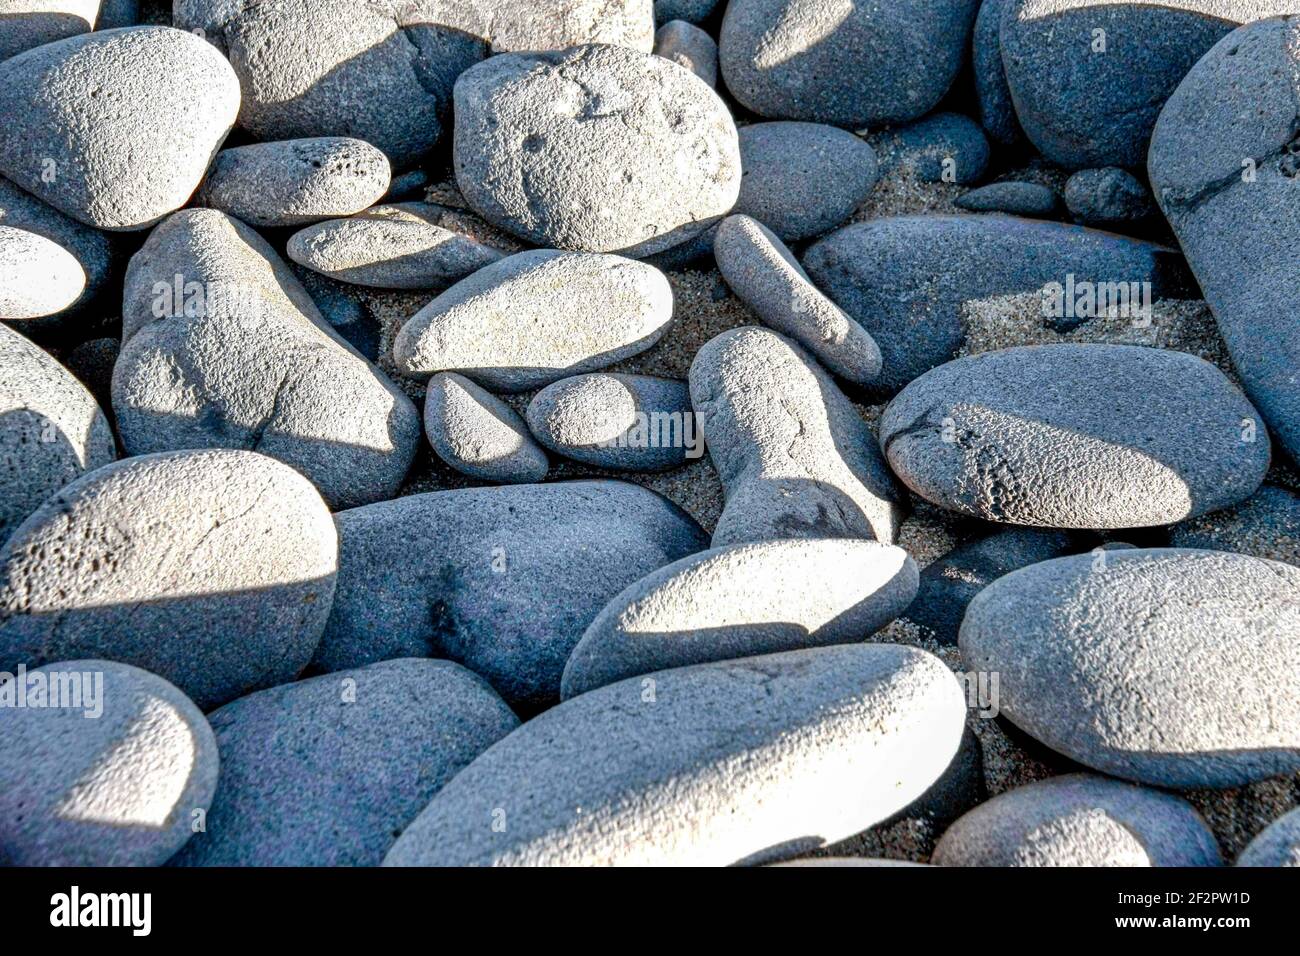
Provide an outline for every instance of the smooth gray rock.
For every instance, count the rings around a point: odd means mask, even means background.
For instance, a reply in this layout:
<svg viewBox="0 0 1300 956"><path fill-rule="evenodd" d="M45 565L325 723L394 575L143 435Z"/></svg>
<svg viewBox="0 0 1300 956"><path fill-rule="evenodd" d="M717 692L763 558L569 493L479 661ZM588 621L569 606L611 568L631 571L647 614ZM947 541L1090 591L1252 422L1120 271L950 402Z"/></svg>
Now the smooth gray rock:
<svg viewBox="0 0 1300 956"><path fill-rule="evenodd" d="M1275 821L1253 839L1237 859L1235 865L1245 867L1300 867L1300 810L1294 810Z"/></svg>
<svg viewBox="0 0 1300 956"><path fill-rule="evenodd" d="M1004 147L1017 146L1023 138L1002 60L1001 43L1001 23L1004 9L1015 0L982 0L975 23L972 45L972 64L979 121L991 140Z"/></svg>
<svg viewBox="0 0 1300 956"><path fill-rule="evenodd" d="M737 132L727 107L703 80L659 57L616 46L587 45L553 53L512 54L494 57L465 72L456 83L454 163L458 187L472 207L490 222L538 246L642 256L661 251L690 239L732 208L739 192L741 169Z"/></svg>
<svg viewBox="0 0 1300 956"><path fill-rule="evenodd" d="M379 319L375 317L362 294L353 286L334 280L294 263L288 264L294 275L301 283L327 323L370 362L377 363L380 359L383 331Z"/></svg>
<svg viewBox="0 0 1300 956"><path fill-rule="evenodd" d="M347 507L393 497L406 475L420 440L420 417L409 397L346 342L322 316L305 290L268 244L249 227L216 210L184 210L156 228L128 266L123 303L123 348L114 373L113 405L122 442L130 455L192 447L230 447L256 450L289 464L312 480L332 507Z"/></svg>
<svg viewBox="0 0 1300 956"><path fill-rule="evenodd" d="M80 264L71 252L55 242L36 233L0 224L0 320L22 320L42 318L64 311L81 298L85 285L85 274Z"/></svg>
<svg viewBox="0 0 1300 956"><path fill-rule="evenodd" d="M140 0L100 0L99 7L99 16L95 27L100 30L105 30L137 25L141 22Z"/></svg>
<svg viewBox="0 0 1300 956"><path fill-rule="evenodd" d="M452 373L439 373L429 381L425 405L425 432L434 450L443 461L462 473L484 480L507 483L533 483L542 481L550 467L546 453L533 439L522 417L508 405L462 376Z"/></svg>
<svg viewBox="0 0 1300 956"><path fill-rule="evenodd" d="M384 865L721 865L782 859L852 835L888 816L929 787L949 763L962 737L965 709L959 684L939 659L919 650L891 645L852 645L802 650L671 670L610 685L563 703L532 720L479 757L440 792L391 849ZM505 827L492 827L494 811Z"/></svg>
<svg viewBox="0 0 1300 956"><path fill-rule="evenodd" d="M902 495L879 452L870 428L833 381L796 343L762 328L746 327L721 333L698 351L689 374L692 402L727 499L713 536L712 547L783 538L866 538L892 544L900 522Z"/></svg>
<svg viewBox="0 0 1300 956"><path fill-rule="evenodd" d="M694 415L686 382L641 375L598 373L563 379L536 393L525 412L528 426L540 442L560 455L598 467L642 471L660 470L679 466L704 454L704 442Z"/></svg>
<svg viewBox="0 0 1300 956"><path fill-rule="evenodd" d="M408 659L381 662L365 668L318 677L253 693L220 708L210 718L221 760L221 781L204 832L195 835L173 862L182 866L378 866L399 834L451 778L490 745L517 728L519 720L482 679L452 662Z"/></svg>
<svg viewBox="0 0 1300 956"><path fill-rule="evenodd" d="M46 352L6 326L0 325L0 477L0 544L50 495L85 473L112 462L117 457L112 430L91 393Z"/></svg>
<svg viewBox="0 0 1300 956"><path fill-rule="evenodd" d="M91 654L148 669L173 683L206 710L252 690L291 680L306 666L318 644L334 590L338 543L327 508L309 482L291 469L267 457L242 450L182 451L131 458L91 472L54 494L13 534L0 552L0 669L12 672L20 661L31 667Z"/></svg>
<svg viewBox="0 0 1300 956"><path fill-rule="evenodd" d="M954 204L960 208L975 212L1002 212L1007 214L1039 218L1051 217L1059 208L1059 198L1051 188L1035 183L1015 181L1007 181L976 188L954 200Z"/></svg>
<svg viewBox="0 0 1300 956"><path fill-rule="evenodd" d="M195 198L195 204L223 211L255 227L281 227L302 225L333 217L353 215L377 203L389 188L391 171L386 155L365 141L343 137L321 137L255 144L224 150L218 154L215 163Z"/></svg>
<svg viewBox="0 0 1300 956"><path fill-rule="evenodd" d="M1254 23L1227 36L1192 69L1165 106L1152 138L1148 167L1155 196L1187 256L1243 384L1281 444L1294 459L1300 460L1300 327L1293 319L1300 311L1300 291L1289 251L1300 247L1300 141L1297 137L1300 91L1300 17Z"/></svg>
<svg viewBox="0 0 1300 956"><path fill-rule="evenodd" d="M797 341L830 371L848 381L860 384L870 382L880 374L882 363L880 349L868 333L815 287L788 247L761 223L745 215L732 215L719 224L714 241L714 252L718 270L737 297L765 324Z"/></svg>
<svg viewBox="0 0 1300 956"><path fill-rule="evenodd" d="M1176 788L1233 787L1300 769L1300 650L1300 568L1244 555L1185 549L1132 549L1107 551L1104 562L1089 554L1054 559L1014 572L994 582L972 601L961 629L960 646L965 663L973 669L1000 673L1001 714L1040 742L1078 762L1108 774L1156 786Z"/></svg>
<svg viewBox="0 0 1300 956"><path fill-rule="evenodd" d="M1270 441L1255 409L1222 372L1203 359L1181 352L1127 345L1057 344L1013 348L966 357L936 368L912 382L886 407L879 424L880 441L891 468L914 493L941 507L987 520L1052 528L1120 529L1163 525L1236 504L1257 491L1270 464Z"/></svg>
<svg viewBox="0 0 1300 956"><path fill-rule="evenodd" d="M872 336L883 353L883 372L871 385L885 395L892 394L925 371L955 357L965 338L962 309L990 297L1037 292L1055 284L1058 304L1071 306L1063 293L1072 276L1077 289L1125 291L1150 289L1152 300L1165 297L1196 298L1180 253L1157 245L1076 226L1010 217L960 215L885 218L846 227L818 242L803 256L803 265L815 284ZM1086 321L1089 316L1063 308L1066 317L1051 316L1051 325L1063 330ZM1045 296L1045 321L1049 318Z"/></svg>
<svg viewBox="0 0 1300 956"><path fill-rule="evenodd" d="M7 118L0 128L0 173L43 201L82 222L107 230L142 230L184 205L200 182L218 148L233 125L240 106L239 84L228 62L197 36L167 27L149 26L89 33L41 46L0 63L0 114Z"/></svg>
<svg viewBox="0 0 1300 956"><path fill-rule="evenodd" d="M878 164L875 151L865 140L831 125L800 122L768 122L751 124L738 130L743 174L735 211L756 218L787 243L817 236L844 223L870 194L878 179Z"/></svg>
<svg viewBox="0 0 1300 956"><path fill-rule="evenodd" d="M291 236L285 250L290 259L318 273L353 284L388 289L442 289L501 259L502 252L464 233L444 207L421 202L376 206L350 217L311 225Z"/></svg>
<svg viewBox="0 0 1300 956"><path fill-rule="evenodd" d="M935 114L884 135L878 141L884 148L881 154L882 175L887 176L898 170L908 170L921 182L935 183L942 182L966 185L980 181L988 167L991 151L983 130L973 119L961 114L945 112Z"/></svg>
<svg viewBox="0 0 1300 956"><path fill-rule="evenodd" d="M510 704L536 708L558 700L563 665L585 628L609 600L641 576L705 547L707 539L695 522L661 496L637 486L613 481L582 481L548 485L522 485L425 493L337 514L340 540L340 580L328 625L313 665L320 672L346 669L397 657L446 657L486 677Z"/></svg>
<svg viewBox="0 0 1300 956"><path fill-rule="evenodd" d="M698 25L708 18L720 4L720 0L654 0L654 13L657 23L665 23L675 20L681 20Z"/></svg>
<svg viewBox="0 0 1300 956"><path fill-rule="evenodd" d="M209 809L218 780L218 747L207 721L194 703L169 682L138 668L103 660L75 660L51 664L22 674L6 673L0 686L0 727L0 863L9 866L160 866L190 838L195 815ZM16 707L19 694L29 706ZM38 692L44 703L33 705Z"/></svg>
<svg viewBox="0 0 1300 956"><path fill-rule="evenodd" d="M387 202L397 202L401 200L422 200L431 182L429 174L424 169L417 169L392 177L388 191L383 198Z"/></svg>
<svg viewBox="0 0 1300 956"><path fill-rule="evenodd" d="M808 120L857 129L910 121L927 113L940 101L965 61L979 0L894 0L888 4L842 3L837 0L730 0L720 31L721 69L727 88L741 104L766 117Z"/></svg>
<svg viewBox="0 0 1300 956"><path fill-rule="evenodd" d="M772 868L817 868L902 867L926 867L926 864L903 860L857 857L816 857L769 864Z"/></svg>
<svg viewBox="0 0 1300 956"><path fill-rule="evenodd" d="M1223 863L1213 834L1191 804L1172 795L1090 774L1066 774L1010 790L975 808L951 826L937 844L931 863L943 866L1024 867L1075 867L1218 866Z"/></svg>
<svg viewBox="0 0 1300 956"><path fill-rule="evenodd" d="M566 664L561 687L564 700L621 680L677 667L827 645L858 643L898 616L915 597L918 575L914 560L900 548L871 541L825 539L769 541L710 550L679 560L637 581L614 598L587 628Z"/></svg>
<svg viewBox="0 0 1300 956"><path fill-rule="evenodd" d="M665 24L656 31L654 53L691 71L711 87L716 88L718 76L718 52L717 45L709 34L686 21L674 20Z"/></svg>
<svg viewBox="0 0 1300 956"><path fill-rule="evenodd" d="M1210 513L1174 526L1171 530L1170 543L1176 547L1230 551L1300 565L1300 496L1280 487L1266 485L1252 496L1234 507Z"/></svg>
<svg viewBox="0 0 1300 956"><path fill-rule="evenodd" d="M1070 177L1064 188L1064 198L1069 211L1076 220L1084 224L1105 226L1140 222L1155 215L1156 208L1149 189L1126 169L1109 168L1080 170Z"/></svg>
<svg viewBox="0 0 1300 956"><path fill-rule="evenodd" d="M665 276L651 265L612 255L534 249L488 265L444 292L414 315L395 336L392 353L397 367L406 374L427 375L446 370L459 371L495 391L518 392L541 387L569 375L599 369L648 349L663 335L673 314L673 292Z"/></svg>
<svg viewBox="0 0 1300 956"><path fill-rule="evenodd" d="M0 60L7 59L32 48L88 32L95 28L100 2L96 0L0 0Z"/></svg>

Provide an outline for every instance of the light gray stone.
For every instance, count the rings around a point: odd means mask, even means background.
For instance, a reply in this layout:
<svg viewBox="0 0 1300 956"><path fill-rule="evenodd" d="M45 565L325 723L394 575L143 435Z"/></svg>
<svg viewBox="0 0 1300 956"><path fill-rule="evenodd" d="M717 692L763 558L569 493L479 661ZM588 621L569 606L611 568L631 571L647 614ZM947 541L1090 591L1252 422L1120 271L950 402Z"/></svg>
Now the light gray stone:
<svg viewBox="0 0 1300 956"><path fill-rule="evenodd" d="M597 43L623 46L650 53L654 35L653 0L474 0L458 3L436 0L432 4L424 2L422 13L487 40L493 53L566 49L580 44Z"/></svg>
<svg viewBox="0 0 1300 956"><path fill-rule="evenodd" d="M544 479L550 465L546 453L533 439L522 417L508 405L462 376L452 373L439 373L429 381L425 405L425 432L434 450L443 461L460 472L483 480L507 483L536 483Z"/></svg>
<svg viewBox="0 0 1300 956"><path fill-rule="evenodd" d="M101 0L0 0L0 60L7 59L32 48L88 32L95 28Z"/></svg>
<svg viewBox="0 0 1300 956"><path fill-rule="evenodd" d="M718 76L718 52L717 45L709 34L686 21L674 20L665 24L656 31L654 53L691 71L711 87L716 88Z"/></svg>
<svg viewBox="0 0 1300 956"><path fill-rule="evenodd" d="M1294 810L1275 821L1254 838L1238 858L1235 865L1245 867L1300 867L1300 810Z"/></svg>
<svg viewBox="0 0 1300 956"><path fill-rule="evenodd" d="M0 320L22 320L42 318L62 312L81 298L85 285L85 274L78 260L63 246L39 234L0 224Z"/></svg>

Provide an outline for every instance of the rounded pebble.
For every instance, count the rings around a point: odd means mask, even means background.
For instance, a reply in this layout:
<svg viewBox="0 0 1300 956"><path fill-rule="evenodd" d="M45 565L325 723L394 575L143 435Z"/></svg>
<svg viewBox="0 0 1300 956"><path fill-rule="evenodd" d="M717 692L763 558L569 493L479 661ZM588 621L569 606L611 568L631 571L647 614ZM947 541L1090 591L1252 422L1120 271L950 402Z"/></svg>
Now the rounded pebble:
<svg viewBox="0 0 1300 956"><path fill-rule="evenodd" d="M656 31L654 53L689 70L711 87L716 87L718 76L718 56L717 45L709 34L686 21L676 20L665 24Z"/></svg>
<svg viewBox="0 0 1300 956"><path fill-rule="evenodd" d="M953 203L960 208L975 212L1001 212L1009 214L1037 218L1050 218L1057 212L1060 204L1057 194L1049 187L1034 183L1009 181L996 183L974 189L956 199Z"/></svg>
<svg viewBox="0 0 1300 956"><path fill-rule="evenodd" d="M87 279L79 261L67 249L40 234L0 224L0 319L7 320L33 319L52 315L67 309L80 298Z"/></svg>
<svg viewBox="0 0 1300 956"><path fill-rule="evenodd" d="M443 461L460 472L483 480L506 483L539 483L547 474L549 463L545 452L532 438L524 421L514 409L462 376L452 373L439 373L429 381L425 405L425 432L434 450Z"/></svg>
<svg viewBox="0 0 1300 956"><path fill-rule="evenodd" d="M1002 60L1001 43L1001 22L1004 9L1016 0L982 0L974 29L972 51L972 63L979 120L989 138L999 145L1008 147L1017 145L1023 138Z"/></svg>
<svg viewBox="0 0 1300 956"><path fill-rule="evenodd" d="M0 15L0 62L30 49L91 31L96 25L99 0L5 0Z"/></svg>
<svg viewBox="0 0 1300 956"><path fill-rule="evenodd" d="M975 121L965 115L953 113L936 113L914 123L895 130L881 138L884 149L882 153L882 172L887 176L897 169L907 169L922 183L952 183L964 185L980 181L988 167L991 151L983 130Z"/></svg>
<svg viewBox="0 0 1300 956"><path fill-rule="evenodd" d="M1175 547L1230 551L1300 565L1300 496L1280 487L1266 485L1253 495L1234 507L1210 513L1175 525L1171 531L1170 543Z"/></svg>
<svg viewBox="0 0 1300 956"><path fill-rule="evenodd" d="M1300 810L1295 810L1278 819L1264 830L1249 844L1238 858L1235 865L1245 867L1277 867L1300 868Z"/></svg>
<svg viewBox="0 0 1300 956"><path fill-rule="evenodd" d="M1149 189L1129 172L1116 168L1081 170L1073 174L1065 184L1064 198L1071 215L1079 222L1090 225L1111 225L1141 222L1155 214L1156 208Z"/></svg>

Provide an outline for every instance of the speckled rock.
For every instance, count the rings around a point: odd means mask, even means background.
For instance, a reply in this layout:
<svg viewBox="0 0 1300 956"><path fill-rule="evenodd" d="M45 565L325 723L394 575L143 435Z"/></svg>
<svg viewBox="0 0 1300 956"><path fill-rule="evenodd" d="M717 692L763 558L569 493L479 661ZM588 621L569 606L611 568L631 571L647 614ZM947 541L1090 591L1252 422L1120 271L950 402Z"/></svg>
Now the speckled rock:
<svg viewBox="0 0 1300 956"><path fill-rule="evenodd" d="M609 600L640 577L706 546L700 527L668 501L638 486L612 481L581 481L550 485L525 485L433 492L343 512L336 517L340 540L340 581L327 629L313 666L320 671L342 670L396 657L446 657L486 677L511 705L535 708L558 700L563 665L585 628Z"/></svg>
<svg viewBox="0 0 1300 956"><path fill-rule="evenodd" d="M1300 867L1300 810L1295 810L1277 820L1258 835L1246 848L1238 858L1235 865L1246 867Z"/></svg>
<svg viewBox="0 0 1300 956"><path fill-rule="evenodd" d="M896 0L887 4L844 4L834 0L730 0L720 31L721 70L728 89L745 106L762 116L824 122L855 129L909 121L928 113L943 97L964 62L979 0Z"/></svg>
<svg viewBox="0 0 1300 956"><path fill-rule="evenodd" d="M443 461L460 472L483 480L507 483L539 483L546 475L549 465L546 453L533 439L523 419L513 408L462 376L452 373L439 373L429 381L425 405L425 432L434 450Z"/></svg>
<svg viewBox="0 0 1300 956"><path fill-rule="evenodd" d="M1099 568L1091 554L1059 558L1016 571L994 582L972 601L961 629L960 645L967 667L1000 673L1000 712L1036 739L1073 760L1109 774L1157 786L1177 788L1229 787L1300 770L1300 688L1293 678L1300 669L1300 567L1235 554L1185 549L1110 550Z"/></svg>
<svg viewBox="0 0 1300 956"><path fill-rule="evenodd" d="M1219 866L1222 862L1213 834L1192 806L1176 796L1089 774L1069 774L1020 787L1002 794L972 810L949 828L937 845L932 862L942 866L1039 867L1110 866L1115 867L1173 866Z"/></svg>
<svg viewBox="0 0 1300 956"><path fill-rule="evenodd" d="M735 211L756 218L787 243L810 238L843 224L870 194L878 179L878 164L875 151L866 141L834 126L801 122L766 122L741 127L739 137L743 174Z"/></svg>
<svg viewBox="0 0 1300 956"><path fill-rule="evenodd" d="M78 260L65 248L53 241L36 233L0 224L0 320L21 320L41 318L63 312L81 297L85 286L85 274Z"/></svg>
<svg viewBox="0 0 1300 956"><path fill-rule="evenodd" d="M499 55L465 72L456 83L454 160L457 182L466 200L485 219L539 246L640 256L662 251L693 237L732 208L738 196L741 168L736 129L726 105L702 79L659 57L616 46L587 45L559 52Z"/></svg>
<svg viewBox="0 0 1300 956"><path fill-rule="evenodd" d="M649 52L653 46L654 24L653 0L472 0L468 3L434 6L433 15L458 28L484 38L490 43L493 53L562 49L586 43L612 44Z"/></svg>
<svg viewBox="0 0 1300 956"><path fill-rule="evenodd" d="M353 284L388 289L442 289L503 258L500 251L467 235L458 229L443 207L421 202L376 206L352 217L312 225L294 234L287 242L286 253L292 260L316 272Z"/></svg>
<svg viewBox="0 0 1300 956"><path fill-rule="evenodd" d="M674 20L665 24L656 31L654 53L689 70L711 87L716 87L718 76L718 52L717 45L709 34L686 21Z"/></svg>
<svg viewBox="0 0 1300 956"><path fill-rule="evenodd" d="M1176 525L1171 531L1170 543L1176 547L1230 551L1300 565L1300 496L1280 487L1265 485L1255 494L1235 507L1211 513Z"/></svg>
<svg viewBox="0 0 1300 956"><path fill-rule="evenodd" d="M898 169L909 169L920 182L931 183L945 182L964 185L981 181L988 166L991 151L983 130L973 119L961 114L945 112L934 114L881 137L879 141L884 148L881 157L882 174L887 175Z"/></svg>
<svg viewBox="0 0 1300 956"><path fill-rule="evenodd" d="M720 4L721 0L654 0L654 14L657 22L666 23L675 20L681 20L698 25L708 18Z"/></svg>
<svg viewBox="0 0 1300 956"><path fill-rule="evenodd" d="M174 861L181 866L374 866L379 864L397 836L456 773L518 725L518 719L482 679L450 661L394 660L256 692L220 708L210 716L221 758L221 784L203 832L195 835Z"/></svg>
<svg viewBox="0 0 1300 956"><path fill-rule="evenodd" d="M1149 189L1126 169L1110 168L1080 170L1070 177L1064 188L1064 198L1071 215L1080 223L1103 226L1140 222L1156 214L1156 207Z"/></svg>
<svg viewBox="0 0 1300 956"><path fill-rule="evenodd" d="M0 5L0 60L7 59L32 48L88 32L95 29L100 0L4 0Z"/></svg>
<svg viewBox="0 0 1300 956"><path fill-rule="evenodd" d="M249 448L286 462L312 480L332 507L347 507L394 496L407 473L420 439L419 415L409 398L335 332L282 260L254 230L216 210L184 210L155 229L128 267L123 304L123 348L114 373L113 405L122 442L130 455L197 446Z"/></svg>
<svg viewBox="0 0 1300 956"><path fill-rule="evenodd" d="M76 660L57 663L18 674L8 673L0 697L7 702L0 709L0 862L8 866L160 866L191 836L194 815L208 810L218 780L218 753L212 730L195 704L166 680L134 667L102 660ZM20 694L27 705L16 704Z"/></svg>
<svg viewBox="0 0 1300 956"><path fill-rule="evenodd" d="M1002 61L1001 44L1001 22L1004 9L1015 0L982 0L975 24L972 47L972 63L979 120L990 139L1001 146L1016 146L1023 138Z"/></svg>
<svg viewBox="0 0 1300 956"><path fill-rule="evenodd" d="M351 215L370 207L384 195L390 184L390 166L384 153L364 141L342 137L322 137L255 144L221 151L195 199L195 204L221 210L255 227L278 227L302 225L333 217Z"/></svg>
<svg viewBox="0 0 1300 956"><path fill-rule="evenodd" d="M733 292L763 323L797 341L832 373L854 383L868 383L881 373L881 351L870 335L817 289L800 264L780 240L757 220L739 214L726 218L717 229L714 244L716 265Z"/></svg>
<svg viewBox="0 0 1300 956"><path fill-rule="evenodd" d="M515 392L541 387L569 375L596 370L646 350L662 336L672 316L673 292L665 276L652 266L613 255L535 250L514 255L485 267L434 299L403 326L393 342L393 356L398 368L406 374L425 375L445 370L460 371L491 389Z"/></svg>
<svg viewBox="0 0 1300 956"><path fill-rule="evenodd" d="M206 710L252 690L293 679L306 666L320 639L334 588L338 544L328 511L310 483L288 467L251 451L211 450L140 456L105 466L69 484L44 503L0 549L0 669L12 672L20 661L32 666L92 654L147 669L172 682Z"/></svg>
<svg viewBox="0 0 1300 956"><path fill-rule="evenodd" d="M84 34L39 47L0 63L0 115L7 117L0 129L0 172L40 199L84 223L107 230L142 230L186 203L235 120L240 104L238 82L227 61L197 36L166 27L145 26Z"/></svg>
<svg viewBox="0 0 1300 956"><path fill-rule="evenodd" d="M859 642L899 615L915 596L918 572L914 560L900 548L876 542L826 539L759 542L706 551L677 561L632 584L612 600L586 630L566 664L561 687L564 700L631 677L672 668L805 648Z"/></svg>
<svg viewBox="0 0 1300 956"><path fill-rule="evenodd" d="M1007 181L976 188L954 200L955 206L974 212L1002 212L1007 214L1040 218L1049 218L1057 212L1060 204L1057 194L1049 187L1029 182Z"/></svg>

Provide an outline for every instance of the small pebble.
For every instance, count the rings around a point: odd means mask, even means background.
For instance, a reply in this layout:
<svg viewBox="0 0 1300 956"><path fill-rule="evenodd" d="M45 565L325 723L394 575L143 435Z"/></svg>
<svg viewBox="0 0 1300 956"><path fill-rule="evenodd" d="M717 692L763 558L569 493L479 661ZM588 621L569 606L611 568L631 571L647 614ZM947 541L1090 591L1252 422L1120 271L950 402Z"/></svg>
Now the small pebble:
<svg viewBox="0 0 1300 956"><path fill-rule="evenodd" d="M1300 496L1280 487L1266 485L1253 495L1234 507L1210 513L1175 525L1171 530L1170 542L1174 547L1229 551L1300 565Z"/></svg>
<svg viewBox="0 0 1300 956"><path fill-rule="evenodd" d="M656 31L654 53L691 71L711 87L717 87L718 71L718 56L717 45L709 34L686 21L676 20L665 24Z"/></svg>
<svg viewBox="0 0 1300 956"><path fill-rule="evenodd" d="M955 199L954 204L960 208L975 212L998 212L1035 218L1050 218L1058 211L1060 202L1056 193L1048 187L1035 183L1010 181L995 183L975 189Z"/></svg>
<svg viewBox="0 0 1300 956"><path fill-rule="evenodd" d="M1086 225L1110 226L1142 222L1156 213L1156 207L1149 189L1128 171L1116 168L1082 170L1073 174L1065 185L1064 196L1067 207L1075 220Z"/></svg>
<svg viewBox="0 0 1300 956"><path fill-rule="evenodd" d="M965 185L980 181L988 167L991 151L983 130L975 121L965 115L953 113L936 113L922 120L895 130L879 139L884 147L882 154L882 175L889 175L897 168L906 168L922 183L952 183Z"/></svg>
<svg viewBox="0 0 1300 956"><path fill-rule="evenodd" d="M1235 865L1245 867L1277 867L1300 868L1300 810L1294 810L1274 822L1257 836L1246 848L1238 858Z"/></svg>
<svg viewBox="0 0 1300 956"><path fill-rule="evenodd" d="M425 406L425 432L434 450L443 461L460 472L483 480L505 483L529 483L543 481L550 466L546 454L529 433L528 427L518 413L504 402L462 376L448 372L435 375L429 382Z"/></svg>
<svg viewBox="0 0 1300 956"><path fill-rule="evenodd" d="M42 235L0 224L0 320L34 319L56 314L70 307L81 297L86 283L85 274L80 263L67 249Z"/></svg>

